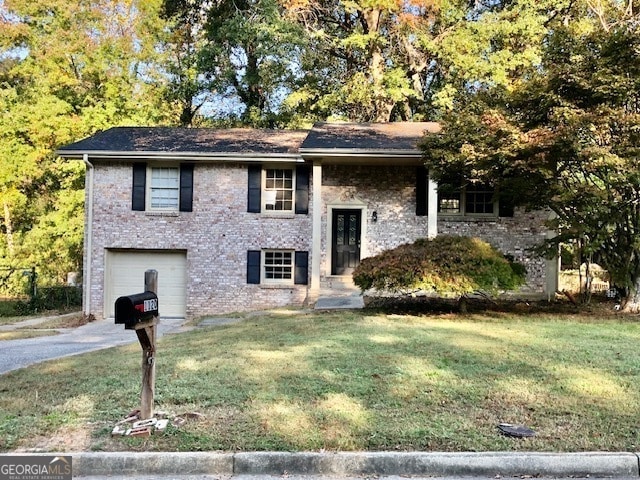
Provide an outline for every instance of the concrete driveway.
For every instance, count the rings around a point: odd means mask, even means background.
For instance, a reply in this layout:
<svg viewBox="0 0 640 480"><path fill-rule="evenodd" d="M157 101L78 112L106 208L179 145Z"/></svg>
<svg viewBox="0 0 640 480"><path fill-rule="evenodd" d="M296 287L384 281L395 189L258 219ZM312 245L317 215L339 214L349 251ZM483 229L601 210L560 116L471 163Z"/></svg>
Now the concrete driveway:
<svg viewBox="0 0 640 480"><path fill-rule="evenodd" d="M100 320L79 327L67 329L59 329L60 334L27 339L0 341L0 375L5 373L45 361L125 344L138 343L137 336L133 330L125 330L123 325L115 325L113 320ZM184 319L166 319L162 318L158 327L158 337L170 332L180 331ZM37 319L12 325L2 326L0 331L7 331L37 323Z"/></svg>

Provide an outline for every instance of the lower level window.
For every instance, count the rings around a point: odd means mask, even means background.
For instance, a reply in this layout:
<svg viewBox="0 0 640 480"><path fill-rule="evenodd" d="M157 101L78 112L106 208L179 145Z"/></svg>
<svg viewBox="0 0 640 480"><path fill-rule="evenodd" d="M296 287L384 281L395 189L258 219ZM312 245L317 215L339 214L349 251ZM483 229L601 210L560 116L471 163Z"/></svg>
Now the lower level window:
<svg viewBox="0 0 640 480"><path fill-rule="evenodd" d="M289 283L293 281L294 261L294 251L276 250L265 250L263 253L263 269L265 282L282 283Z"/></svg>

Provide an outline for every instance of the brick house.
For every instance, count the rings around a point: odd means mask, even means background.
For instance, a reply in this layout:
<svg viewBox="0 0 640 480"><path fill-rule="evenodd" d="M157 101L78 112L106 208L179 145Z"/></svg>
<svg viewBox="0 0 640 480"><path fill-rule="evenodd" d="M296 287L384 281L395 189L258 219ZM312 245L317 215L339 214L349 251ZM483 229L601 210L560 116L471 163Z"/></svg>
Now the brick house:
<svg viewBox="0 0 640 480"><path fill-rule="evenodd" d="M84 311L100 318L113 317L115 298L142 290L145 269L158 269L161 315L168 317L196 317L202 315L289 305L312 304L318 296L348 279L360 259L421 237L447 233L479 236L526 265L528 274L526 292L543 295L556 292L557 264L532 255L528 248L540 243L547 235L544 213L520 211L500 202L491 191L480 188L439 191L423 166L417 142L424 134L439 130L436 123L351 124L345 123L321 123L306 131L238 129L205 129L116 127L62 148L57 153L64 158L82 160L87 165L84 270Z"/></svg>

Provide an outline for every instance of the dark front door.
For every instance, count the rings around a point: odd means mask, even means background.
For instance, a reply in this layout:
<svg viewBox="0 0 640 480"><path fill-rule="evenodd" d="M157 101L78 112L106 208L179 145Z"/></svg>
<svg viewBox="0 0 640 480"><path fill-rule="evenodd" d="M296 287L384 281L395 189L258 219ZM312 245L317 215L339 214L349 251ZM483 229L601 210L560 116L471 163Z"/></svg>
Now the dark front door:
<svg viewBox="0 0 640 480"><path fill-rule="evenodd" d="M333 210L332 227L332 275L350 275L359 263L360 259L361 233L361 210L341 209L339 210Z"/></svg>

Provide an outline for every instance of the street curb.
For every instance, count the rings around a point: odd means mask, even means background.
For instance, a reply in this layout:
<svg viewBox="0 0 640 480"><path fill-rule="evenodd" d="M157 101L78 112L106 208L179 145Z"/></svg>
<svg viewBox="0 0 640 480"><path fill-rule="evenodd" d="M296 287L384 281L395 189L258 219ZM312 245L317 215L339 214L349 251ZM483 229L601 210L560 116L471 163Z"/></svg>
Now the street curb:
<svg viewBox="0 0 640 480"><path fill-rule="evenodd" d="M80 452L59 454L72 456L74 476L147 475L165 475L169 476L196 475L334 475L350 476L359 475L433 476L437 477L456 476L527 476L631 478L640 477L639 458L635 453L593 452L565 453L524 452L349 452L328 453L308 452L254 452L232 453L198 452Z"/></svg>
<svg viewBox="0 0 640 480"><path fill-rule="evenodd" d="M234 461L234 474L258 474L281 475L285 474L352 475L368 474L389 475L460 476L493 476L497 475L512 476L528 475L535 476L579 477L635 477L640 476L638 455L630 453L604 453L600 452L559 454L553 453L470 452L448 453L424 452L364 452L324 454L320 453L297 453L256 452L252 453L236 453Z"/></svg>
<svg viewBox="0 0 640 480"><path fill-rule="evenodd" d="M221 475L231 475L233 471L234 460L232 454L201 452L125 452L109 453L83 452L72 454L73 476L150 475L198 475L202 474Z"/></svg>

